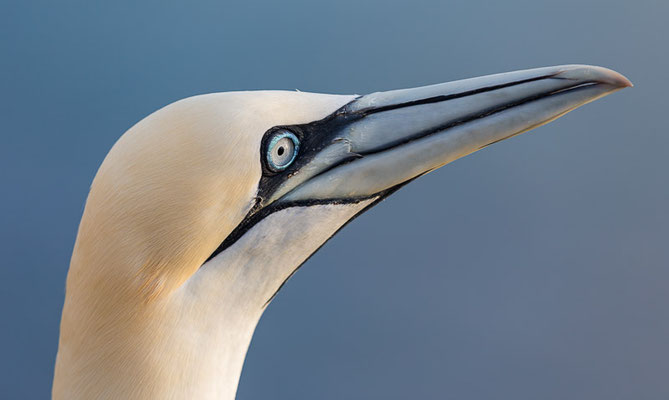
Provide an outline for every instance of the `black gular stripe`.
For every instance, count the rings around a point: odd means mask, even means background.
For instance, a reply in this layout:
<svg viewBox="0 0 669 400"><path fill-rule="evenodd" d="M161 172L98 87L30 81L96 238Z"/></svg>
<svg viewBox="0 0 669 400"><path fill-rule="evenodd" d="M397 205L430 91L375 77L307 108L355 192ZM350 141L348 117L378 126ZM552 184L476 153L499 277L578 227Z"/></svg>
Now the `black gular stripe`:
<svg viewBox="0 0 669 400"><path fill-rule="evenodd" d="M294 207L304 207L318 205L343 204L349 204L356 203L384 194L382 193L362 198L323 200L309 200L286 202L276 202L266 207L261 209L254 213L249 212L239 225L233 230L219 246L208 258L205 262L209 261L232 245L255 225L269 215L275 212Z"/></svg>
<svg viewBox="0 0 669 400"><path fill-rule="evenodd" d="M355 99L323 119L305 124L297 125L277 126L268 130L264 136L261 144L260 159L262 164L263 174L260 180L255 204L242 221L206 260L210 260L233 244L257 223L270 214L287 208L328 204L350 204L377 197L381 200L408 182L364 198L331 199L319 200L305 200L290 202L278 200L267 206L263 203L287 180L311 162L317 154L330 144L352 123L363 119L371 114L403 108L446 101L549 78L562 79L552 74L507 83L489 86L447 95L442 95L390 105L353 111L351 106L359 99ZM569 88L533 96L472 114L461 119L450 121L442 125L415 134L405 139L387 144L362 154L354 154L334 164L311 179L343 164L351 162L362 156L384 151L453 127L498 113L510 108L563 92L587 86L593 83L587 83ZM285 170L278 172L271 171L266 163L265 153L268 143L275 132L282 129L289 130L297 136L300 141L300 152L294 162Z"/></svg>
<svg viewBox="0 0 669 400"><path fill-rule="evenodd" d="M273 294L268 299L264 304L264 308L272 301L290 278L321 248L335 235L356 218L370 209L402 187L418 177L415 177L410 180L400 184L377 195L379 197L357 213L350 219L341 226L326 240L313 252L299 265L288 275Z"/></svg>

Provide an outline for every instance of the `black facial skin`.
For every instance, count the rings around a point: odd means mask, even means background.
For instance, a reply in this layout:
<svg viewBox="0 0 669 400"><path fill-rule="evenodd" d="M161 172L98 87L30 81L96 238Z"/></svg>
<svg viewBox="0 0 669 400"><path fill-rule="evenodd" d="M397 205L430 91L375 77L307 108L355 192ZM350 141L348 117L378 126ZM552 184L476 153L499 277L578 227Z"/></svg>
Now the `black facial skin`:
<svg viewBox="0 0 669 400"><path fill-rule="evenodd" d="M262 167L262 175L258 186L258 190L254 205L242 221L210 256L205 262L210 260L234 243L259 221L274 212L290 207L323 204L334 204L355 203L365 199L347 199L305 200L290 202L277 201L268 206L264 206L265 201L287 180L303 167L312 161L317 154L333 141L340 130L351 122L363 118L364 116L346 112L346 105L323 119L306 124L296 125L277 126L269 129L264 135L261 144L259 157ZM268 164L266 157L267 149L274 134L281 130L287 130L293 133L300 142L299 152L292 164L282 171L273 171ZM353 155L351 157L343 160L330 168L349 162L357 157Z"/></svg>
<svg viewBox="0 0 669 400"><path fill-rule="evenodd" d="M364 117L360 115L346 112L346 105L338 110L321 120L305 124L297 125L277 126L270 129L264 134L261 144L260 158L262 167L262 176L259 183L256 203L251 213L264 206L264 201L269 198L281 185L303 167L311 162L316 155L332 142L340 131L349 124ZM300 141L299 152L292 164L282 171L273 171L268 164L266 156L270 142L275 133L284 130L291 131ZM332 166L328 170L358 157L353 155Z"/></svg>

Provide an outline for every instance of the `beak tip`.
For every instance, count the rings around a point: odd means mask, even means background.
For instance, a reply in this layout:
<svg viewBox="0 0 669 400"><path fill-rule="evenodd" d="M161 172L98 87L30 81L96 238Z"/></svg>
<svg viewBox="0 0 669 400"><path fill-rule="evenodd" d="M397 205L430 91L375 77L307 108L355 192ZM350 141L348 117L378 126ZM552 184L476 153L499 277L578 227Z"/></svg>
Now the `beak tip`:
<svg viewBox="0 0 669 400"><path fill-rule="evenodd" d="M609 77L608 81L612 84L616 86L622 88L631 87L635 86L633 84L628 78L621 74L615 71L609 69L609 70L606 71L609 73Z"/></svg>
<svg viewBox="0 0 669 400"><path fill-rule="evenodd" d="M613 70L607 68L587 65L570 65L563 68L555 76L566 79L579 79L593 81L613 86L620 89L634 86L630 80L623 75Z"/></svg>

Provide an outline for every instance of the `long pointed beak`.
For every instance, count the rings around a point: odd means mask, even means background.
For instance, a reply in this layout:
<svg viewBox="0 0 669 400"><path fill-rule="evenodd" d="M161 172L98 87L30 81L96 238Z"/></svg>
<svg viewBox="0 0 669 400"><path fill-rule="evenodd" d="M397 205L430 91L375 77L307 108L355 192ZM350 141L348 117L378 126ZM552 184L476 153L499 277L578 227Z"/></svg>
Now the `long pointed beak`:
<svg viewBox="0 0 669 400"><path fill-rule="evenodd" d="M327 123L321 123L321 127L330 126L333 132L320 152L301 168L299 179L291 178L291 183L275 191L272 201L280 198L284 201L358 199L373 197L484 147L543 125L580 106L633 84L618 72L599 67L579 65L569 65L526 70L494 75L417 88L375 93L357 98L342 109Z"/></svg>

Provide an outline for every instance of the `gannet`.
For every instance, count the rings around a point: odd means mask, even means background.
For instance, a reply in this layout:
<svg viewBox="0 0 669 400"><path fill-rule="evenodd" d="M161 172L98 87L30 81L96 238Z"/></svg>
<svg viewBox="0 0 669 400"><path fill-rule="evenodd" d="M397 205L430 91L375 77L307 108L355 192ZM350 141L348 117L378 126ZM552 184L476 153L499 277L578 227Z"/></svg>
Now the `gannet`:
<svg viewBox="0 0 669 400"><path fill-rule="evenodd" d="M180 100L149 115L126 132L113 146L96 174L86 202L68 272L52 395L54 399L234 399L248 345L259 318L279 289L306 260L349 221L375 205L408 182L468 154L551 121L584 104L631 85L630 81L616 72L601 67L571 65L524 70L410 89L386 91L361 96L320 94L292 91L255 91L206 94Z"/></svg>

